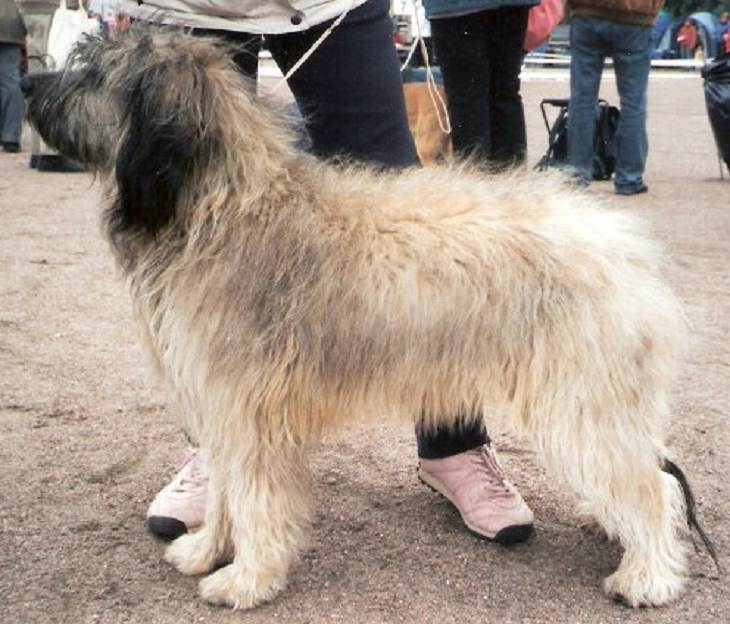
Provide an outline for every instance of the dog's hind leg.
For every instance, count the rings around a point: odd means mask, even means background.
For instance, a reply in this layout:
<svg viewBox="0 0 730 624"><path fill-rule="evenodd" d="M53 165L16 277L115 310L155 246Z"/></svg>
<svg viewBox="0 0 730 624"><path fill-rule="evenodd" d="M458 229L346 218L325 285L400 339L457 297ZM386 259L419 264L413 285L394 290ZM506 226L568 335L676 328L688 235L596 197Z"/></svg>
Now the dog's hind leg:
<svg viewBox="0 0 730 624"><path fill-rule="evenodd" d="M679 485L675 479L661 471L655 456L651 465L643 465L630 461L626 462L623 473L612 478L613 496L610 506L601 510L599 521L617 535L625 549L619 568L603 582L607 594L633 607L662 605L676 598L681 591L687 577L686 546L680 537L686 526L684 522L684 504Z"/></svg>
<svg viewBox="0 0 730 624"><path fill-rule="evenodd" d="M210 603L245 609L270 600L284 587L289 568L301 550L310 521L309 478L302 449L291 443L272 443L253 435L227 444L212 454L212 461L224 475L224 489L230 521L231 538L234 554L232 562L200 581L200 594Z"/></svg>
<svg viewBox="0 0 730 624"><path fill-rule="evenodd" d="M571 410L565 403L559 421L553 421L554 427L538 432L538 448L549 465L567 480L611 538L617 537L626 550L617 571L604 580L604 589L608 594L634 607L661 605L673 599L679 594L686 579L686 546L681 538L686 526L683 496L677 480L661 471L662 449L649 431L652 427L635 414L633 418L626 414L592 416L582 409Z"/></svg>

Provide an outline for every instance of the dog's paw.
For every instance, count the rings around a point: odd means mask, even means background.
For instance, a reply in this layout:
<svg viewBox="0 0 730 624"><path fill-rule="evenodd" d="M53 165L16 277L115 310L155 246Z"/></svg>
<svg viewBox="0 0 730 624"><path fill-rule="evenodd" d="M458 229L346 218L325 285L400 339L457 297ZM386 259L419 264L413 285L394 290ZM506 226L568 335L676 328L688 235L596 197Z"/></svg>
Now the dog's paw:
<svg viewBox="0 0 730 624"><path fill-rule="evenodd" d="M604 592L614 600L632 608L660 606L672 601L680 594L685 581L683 577L672 575L651 576L648 571L628 573L619 570L604 580Z"/></svg>
<svg viewBox="0 0 730 624"><path fill-rule="evenodd" d="M257 576L247 573L234 564L229 564L200 581L199 587L200 595L208 602L215 605L232 607L236 609L248 609L273 599L283 588L285 584L285 578L273 578L267 575Z"/></svg>
<svg viewBox="0 0 730 624"><path fill-rule="evenodd" d="M203 574L211 570L216 565L217 554L204 528L195 533L185 534L179 537L168 546L164 555L164 559L184 575L196 575Z"/></svg>

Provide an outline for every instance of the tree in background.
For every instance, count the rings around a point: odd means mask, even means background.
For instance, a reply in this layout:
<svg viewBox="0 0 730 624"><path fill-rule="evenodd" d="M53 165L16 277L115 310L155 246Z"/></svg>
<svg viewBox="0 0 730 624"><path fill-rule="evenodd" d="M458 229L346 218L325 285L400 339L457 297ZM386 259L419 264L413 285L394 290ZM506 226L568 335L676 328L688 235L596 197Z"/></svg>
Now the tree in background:
<svg viewBox="0 0 730 624"><path fill-rule="evenodd" d="M698 11L709 11L718 14L724 11L730 11L730 2L719 2L715 0L666 0L665 9L673 15L678 17L685 16Z"/></svg>

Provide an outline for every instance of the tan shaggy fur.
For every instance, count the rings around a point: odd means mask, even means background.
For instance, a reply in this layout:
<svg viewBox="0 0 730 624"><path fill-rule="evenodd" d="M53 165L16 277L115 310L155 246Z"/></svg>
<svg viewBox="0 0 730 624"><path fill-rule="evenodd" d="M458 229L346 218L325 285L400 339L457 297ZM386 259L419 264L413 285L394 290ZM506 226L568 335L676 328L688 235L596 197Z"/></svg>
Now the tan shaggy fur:
<svg viewBox="0 0 730 624"><path fill-rule="evenodd" d="M428 84L424 82L412 82L403 84L403 90L408 120L409 128L413 136L418 156L421 163L426 166L436 165L439 160L452 155L450 135L442 129L437 107L442 107L436 94L431 94ZM441 97L441 101L445 102L445 90L439 85L432 86ZM445 109L441 114L444 119L446 114Z"/></svg>
<svg viewBox="0 0 730 624"><path fill-rule="evenodd" d="M183 34L139 30L116 42L89 41L77 54L78 75L68 70L38 111L57 114L101 113L91 100L111 101L107 121L86 132L67 137L61 129L43 128L43 115L31 108L31 117L52 142L108 175L110 188L109 231L115 253L127 276L147 348L179 404L185 426L210 458L209 499L204 527L171 543L165 558L184 574L210 574L200 581L201 596L213 603L247 608L271 599L285 584L288 571L304 545L311 514L309 481L304 452L307 443L354 420L421 419L428 425L453 422L460 413L487 413L490 427L501 427L529 440L548 469L565 483L608 533L626 547L619 569L605 580L605 590L633 605L660 605L678 596L686 576L684 503L676 480L661 471L669 418L668 393L684 330L680 306L659 275L660 254L634 218L601 207L595 198L567 187L555 176L518 171L495 178L464 164L387 173L360 166L321 162L295 150L283 119L258 99L221 48ZM146 163L141 176L125 176L124 164L151 143L150 159L165 153L164 141L193 136L169 161ZM145 195L127 185L160 184L179 162L188 162L173 201L162 191ZM146 228L136 223L162 211L165 202L175 207L168 220ZM158 131L140 134L138 108L158 123Z"/></svg>

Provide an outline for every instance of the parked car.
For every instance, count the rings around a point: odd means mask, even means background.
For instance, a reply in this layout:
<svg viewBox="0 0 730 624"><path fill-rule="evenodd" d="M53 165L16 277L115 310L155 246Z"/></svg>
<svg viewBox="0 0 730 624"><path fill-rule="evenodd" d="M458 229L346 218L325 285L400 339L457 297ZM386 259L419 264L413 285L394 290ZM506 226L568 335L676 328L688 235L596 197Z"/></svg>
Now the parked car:
<svg viewBox="0 0 730 624"><path fill-rule="evenodd" d="M661 11L658 15L654 27L654 47L653 58L660 59L675 59L679 58L710 59L721 55L722 51L720 41L721 23L717 16L709 12L696 12L680 18L673 18L665 11ZM677 36L682 26L688 19L696 29L697 36L692 49L683 48L677 40Z"/></svg>

